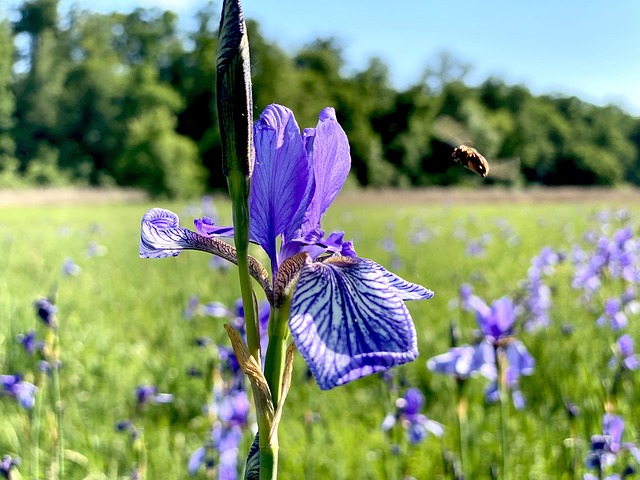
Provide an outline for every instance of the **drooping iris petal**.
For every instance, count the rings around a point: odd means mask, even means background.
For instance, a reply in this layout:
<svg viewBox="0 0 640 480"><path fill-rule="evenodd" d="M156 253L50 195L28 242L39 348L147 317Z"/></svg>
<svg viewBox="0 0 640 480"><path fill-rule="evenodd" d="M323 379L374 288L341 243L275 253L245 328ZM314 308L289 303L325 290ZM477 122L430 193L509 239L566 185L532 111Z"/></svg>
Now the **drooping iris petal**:
<svg viewBox="0 0 640 480"><path fill-rule="evenodd" d="M179 227L179 219L177 215L169 210L158 208L154 208L143 214L141 225L141 235L139 252L141 258L163 258L171 256L176 256L184 249L188 248L189 243L188 241L187 230Z"/></svg>
<svg viewBox="0 0 640 480"><path fill-rule="evenodd" d="M250 199L251 231L252 236L267 253L273 265L277 265L276 238L283 233L286 239L293 238L295 232L300 228L309 199L310 180L310 168L299 128L291 111L279 105L269 105L263 112L254 127L254 134L256 153L256 165L253 173Z"/></svg>
<svg viewBox="0 0 640 480"><path fill-rule="evenodd" d="M408 311L396 288L390 285L380 268L371 262L356 258L335 257L325 262L309 262L301 269L292 299L289 324L294 341L309 367L321 389L329 389L372 373L412 361L418 354L415 328Z"/></svg>
<svg viewBox="0 0 640 480"><path fill-rule="evenodd" d="M322 110L319 115L319 121L315 129L305 129L304 138L307 155L311 163L315 182L315 188L311 202L307 208L305 224L307 228L313 229L319 226L321 218L340 191L348 175L351 165L350 151L347 136L337 121L335 111L331 106Z"/></svg>
<svg viewBox="0 0 640 480"><path fill-rule="evenodd" d="M369 259L359 259L365 263L372 269L377 271L383 277L385 281L396 293L401 299L406 301L411 300L424 300L432 298L434 294L434 292L418 284L415 284L407 281L387 270L385 268Z"/></svg>

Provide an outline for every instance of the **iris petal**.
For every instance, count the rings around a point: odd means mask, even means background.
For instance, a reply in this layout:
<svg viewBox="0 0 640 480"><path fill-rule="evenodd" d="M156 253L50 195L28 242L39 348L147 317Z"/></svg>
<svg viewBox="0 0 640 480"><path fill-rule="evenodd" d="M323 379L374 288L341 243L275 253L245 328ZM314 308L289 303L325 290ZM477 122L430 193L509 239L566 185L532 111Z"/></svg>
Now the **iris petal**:
<svg viewBox="0 0 640 480"><path fill-rule="evenodd" d="M350 151L347 136L337 121L335 111L332 107L327 107L320 112L319 121L315 129L305 129L304 136L306 151L312 166L315 182L315 191L306 213L306 228L313 229L319 226L321 218L340 191L348 175L351 165Z"/></svg>
<svg viewBox="0 0 640 480"><path fill-rule="evenodd" d="M308 204L310 169L299 128L291 111L279 105L270 105L264 111L253 129L256 147L256 163L252 178L252 186L250 198L251 230L252 236L267 253L273 265L277 265L276 239L278 235L284 234L286 238L292 238L301 225L304 213Z"/></svg>
<svg viewBox="0 0 640 480"><path fill-rule="evenodd" d="M416 333L411 317L397 289L390 285L381 268L372 262L356 258L335 257L325 262L309 262L301 270L292 300L289 325L295 343L308 365L321 389L329 389L372 373L384 370L414 360L418 355Z"/></svg>
<svg viewBox="0 0 640 480"><path fill-rule="evenodd" d="M424 300L432 298L434 294L434 292L420 285L409 282L389 271L380 265L368 259L360 259L364 262L368 264L371 268L376 270L380 273L391 288L395 290L397 295L403 300Z"/></svg>
<svg viewBox="0 0 640 480"><path fill-rule="evenodd" d="M182 250L186 248L186 234L187 230L179 228L179 219L177 215L171 211L159 208L153 208L143 215L141 225L141 235L139 251L141 258L163 258L173 256L177 256Z"/></svg>

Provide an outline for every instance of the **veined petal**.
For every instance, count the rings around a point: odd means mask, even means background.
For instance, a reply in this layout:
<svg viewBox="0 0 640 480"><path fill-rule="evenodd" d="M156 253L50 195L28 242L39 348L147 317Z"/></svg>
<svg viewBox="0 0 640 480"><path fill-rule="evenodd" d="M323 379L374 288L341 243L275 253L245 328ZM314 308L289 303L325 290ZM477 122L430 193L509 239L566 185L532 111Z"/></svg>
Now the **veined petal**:
<svg viewBox="0 0 640 480"><path fill-rule="evenodd" d="M269 256L273 265L277 264L276 253L276 237L282 233L287 238L292 238L296 230L300 228L309 199L310 169L299 128L291 111L279 105L269 105L254 126L254 134L256 149L256 163L252 179L250 202L251 224L252 237L259 243Z"/></svg>
<svg viewBox="0 0 640 480"><path fill-rule="evenodd" d="M344 131L337 121L335 111L332 107L327 107L320 112L319 121L315 129L305 129L304 136L306 151L312 166L315 183L315 188L312 199L306 213L306 228L315 228L319 226L321 218L340 191L348 175L351 165L350 150L348 140Z"/></svg>
<svg viewBox="0 0 640 480"><path fill-rule="evenodd" d="M163 258L171 256L176 256L188 246L187 230L179 227L179 219L177 215L169 210L158 208L154 208L143 214L141 225L141 235L139 252L141 258Z"/></svg>
<svg viewBox="0 0 640 480"><path fill-rule="evenodd" d="M317 381L321 389L329 389L370 374L412 361L418 354L415 328L410 315L397 289L390 285L381 270L369 261L348 257L334 257L324 262L309 262L301 269L292 300L289 324L293 339Z"/></svg>
<svg viewBox="0 0 640 480"><path fill-rule="evenodd" d="M391 288L395 290L397 295L403 300L424 300L432 298L434 296L434 292L420 285L409 282L394 274L378 264L369 259L360 259L370 265L371 268L380 272L380 273Z"/></svg>

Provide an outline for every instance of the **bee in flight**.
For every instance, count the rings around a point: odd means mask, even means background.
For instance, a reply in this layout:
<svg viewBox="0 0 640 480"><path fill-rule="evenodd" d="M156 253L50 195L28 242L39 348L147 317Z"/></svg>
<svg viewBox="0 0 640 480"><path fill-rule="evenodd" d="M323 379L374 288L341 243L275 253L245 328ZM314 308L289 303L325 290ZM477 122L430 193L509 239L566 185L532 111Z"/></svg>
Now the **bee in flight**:
<svg viewBox="0 0 640 480"><path fill-rule="evenodd" d="M462 145L455 147L452 153L452 157L456 163L460 164L477 174L483 177L487 177L489 170L489 164L485 158L475 148L465 145Z"/></svg>

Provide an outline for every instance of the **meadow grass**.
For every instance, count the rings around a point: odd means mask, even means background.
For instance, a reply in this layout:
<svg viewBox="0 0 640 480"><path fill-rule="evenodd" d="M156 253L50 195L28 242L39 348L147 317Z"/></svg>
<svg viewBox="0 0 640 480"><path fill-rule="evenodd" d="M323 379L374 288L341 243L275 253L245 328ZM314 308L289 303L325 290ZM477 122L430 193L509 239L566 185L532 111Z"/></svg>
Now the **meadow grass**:
<svg viewBox="0 0 640 480"><path fill-rule="evenodd" d="M143 202L127 204L14 207L0 207L0 299L0 374L21 373L35 382L36 363L14 338L31 329L41 332L32 304L37 299L55 292L58 315L62 366L60 371L64 416L66 478L128 478L133 458L128 436L115 430L114 423L127 417L143 430L148 459L148 479L187 479L187 459L206 437L210 425L202 411L210 392L204 380L187 376L189 367L207 368L208 352L193 345L194 338L205 335L228 345L220 320L198 315L187 321L182 315L190 297L197 294L202 302L220 301L232 308L239 295L235 269L213 270L205 253L185 252L173 259L150 260L138 258L140 218L153 204ZM462 283L471 283L476 293L488 302L505 295L517 295L532 259L546 245L568 253L574 243L583 244L583 233L590 228L601 228L594 215L607 207L612 211L620 205L582 204L371 205L341 203L334 205L323 223L325 230L345 229L347 238L353 238L359 256L371 258L408 280L423 284L437 293L432 300L407 304L418 328L420 358L399 370L396 379L401 385L419 387L426 397L426 414L446 427L444 438L429 437L418 446L402 445L400 455L394 455L380 424L394 406L386 384L377 375L323 393L307 375L305 361L296 357L293 382L280 430L280 478L383 479L409 475L419 479L449 478L443 452L456 451L455 383L450 378L427 371L425 360L449 349L449 321L455 320L465 341L471 341L476 319L450 305ZM549 280L553 290L552 324L548 328L519 336L536 360L535 373L520 382L527 404L520 412L509 406L507 431L511 478L580 478L591 435L601 432L605 398L603 379L611 375L607 366L616 337L611 331L594 325L601 312L584 309L571 285L573 267L565 260ZM492 465L500 464L499 406L486 404L483 393L486 381L472 378L468 384L470 445L466 478L488 478ZM19 473L29 479L34 413L25 411L10 398L0 398L0 452L22 457ZM634 387L628 383L618 398L617 412L627 419L626 440L638 436L638 409ZM43 474L54 459L50 392L45 389L40 448ZM134 388L147 383L174 395L173 403L136 408ZM466 255L467 241L489 234L484 256ZM163 202L159 205L179 213L182 226L192 227L186 204ZM62 276L63 261L70 257L82 268L77 276ZM106 248L106 255L90 258L84 253L92 240ZM576 419L566 414L565 401L575 402L582 410ZM217 201L222 224L229 224L229 204ZM626 329L636 339L640 338L636 317ZM519 240L502 233L507 223ZM562 326L571 323L574 333L564 335ZM605 287L619 294L618 284ZM247 434L245 455L252 436Z"/></svg>

